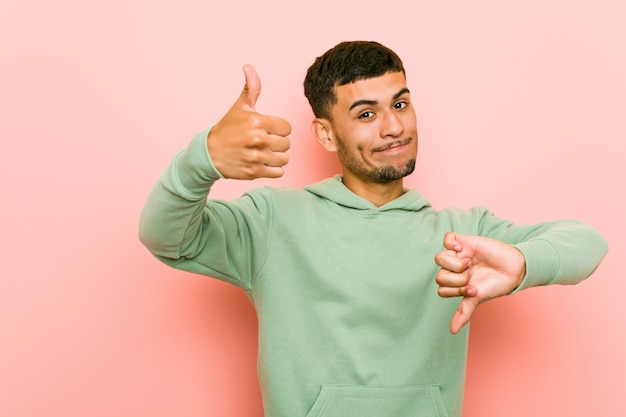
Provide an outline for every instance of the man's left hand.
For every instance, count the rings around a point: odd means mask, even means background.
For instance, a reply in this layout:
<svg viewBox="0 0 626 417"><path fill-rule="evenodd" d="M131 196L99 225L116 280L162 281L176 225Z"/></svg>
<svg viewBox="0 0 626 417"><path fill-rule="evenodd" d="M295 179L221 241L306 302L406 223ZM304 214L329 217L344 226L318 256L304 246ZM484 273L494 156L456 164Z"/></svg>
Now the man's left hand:
<svg viewBox="0 0 626 417"><path fill-rule="evenodd" d="M436 281L439 286L438 293L441 297L447 298L454 297L463 297L450 323L450 330L453 334L457 334L465 324L469 322L480 303L505 295L509 294L519 286L525 275L526 270L525 259L521 252L511 245L492 239L480 236L470 236L449 232L444 237L444 250L436 255L435 262L441 267L436 277Z"/></svg>

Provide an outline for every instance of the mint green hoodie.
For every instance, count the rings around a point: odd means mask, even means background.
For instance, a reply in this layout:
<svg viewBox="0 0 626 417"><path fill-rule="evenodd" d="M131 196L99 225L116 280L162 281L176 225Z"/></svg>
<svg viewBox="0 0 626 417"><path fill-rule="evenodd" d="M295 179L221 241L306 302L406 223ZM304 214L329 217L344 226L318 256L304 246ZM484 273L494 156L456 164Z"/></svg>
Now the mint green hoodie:
<svg viewBox="0 0 626 417"><path fill-rule="evenodd" d="M349 191L338 176L300 189L266 187L253 190L231 202L206 199L212 184L220 177L208 156L205 131L197 135L186 150L178 154L152 191L141 217L140 238L150 251L168 265L229 282L245 290L255 308L259 319L259 352L258 369L266 417L458 417L461 413L468 338L468 326L457 335L449 333L449 323L460 299L443 299L437 295L435 255L441 251L445 232L486 236L516 245L526 258L528 272L519 290L533 286L552 284L574 284L591 275L607 251L607 244L596 230L575 221L562 221L522 227L497 218L484 208L436 210L414 189L379 208Z"/></svg>

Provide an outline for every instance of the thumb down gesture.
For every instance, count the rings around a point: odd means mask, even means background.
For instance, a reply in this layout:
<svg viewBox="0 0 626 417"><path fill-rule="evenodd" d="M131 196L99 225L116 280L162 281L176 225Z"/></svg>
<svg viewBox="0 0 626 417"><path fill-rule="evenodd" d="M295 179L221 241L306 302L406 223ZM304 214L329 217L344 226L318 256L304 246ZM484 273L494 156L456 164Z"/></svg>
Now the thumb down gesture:
<svg viewBox="0 0 626 417"><path fill-rule="evenodd" d="M443 298L456 297L462 298L450 324L450 331L455 334L459 332L462 327L469 322L479 304L494 298L509 294L519 286L526 273L526 265L524 256L518 249L506 243L482 236L469 236L448 232L444 238L444 250L436 255L435 262L441 267L436 276L436 281L439 287L438 294Z"/></svg>

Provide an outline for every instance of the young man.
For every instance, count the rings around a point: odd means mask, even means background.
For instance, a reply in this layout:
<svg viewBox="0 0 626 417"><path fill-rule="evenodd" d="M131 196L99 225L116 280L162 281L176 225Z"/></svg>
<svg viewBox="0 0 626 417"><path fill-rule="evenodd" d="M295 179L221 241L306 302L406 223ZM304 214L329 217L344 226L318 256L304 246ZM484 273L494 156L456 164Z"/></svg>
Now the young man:
<svg viewBox="0 0 626 417"><path fill-rule="evenodd" d="M259 317L259 373L266 417L345 417L386 416L401 417L460 416L461 411L468 336L467 324L479 303L536 285L577 283L591 274L607 252L607 244L597 231L573 220L521 226L497 218L483 208L434 210L417 191L403 188L403 178L414 170L418 139L415 114L400 57L376 42L347 42L337 45L315 61L305 79L305 92L315 114L311 131L325 149L337 153L343 174L300 189L263 187L230 202L206 199L212 184L221 178L244 179L281 176L288 159L290 125L285 120L256 113L255 106L261 84L252 66L244 66L246 86L234 105L212 129L199 133L162 174L142 213L140 235L142 242L167 265L234 283L247 293Z"/></svg>

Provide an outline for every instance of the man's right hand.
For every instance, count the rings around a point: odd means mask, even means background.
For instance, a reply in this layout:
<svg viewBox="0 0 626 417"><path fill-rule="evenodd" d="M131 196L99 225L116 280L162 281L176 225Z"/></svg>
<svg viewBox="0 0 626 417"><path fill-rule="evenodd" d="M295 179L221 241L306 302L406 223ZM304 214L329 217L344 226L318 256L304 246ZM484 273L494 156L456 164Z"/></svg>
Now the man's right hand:
<svg viewBox="0 0 626 417"><path fill-rule="evenodd" d="M256 112L255 105L261 90L261 82L254 68L250 65L245 65L243 69L246 82L243 90L240 96L223 118L213 127L208 136L207 143L208 150L215 168L226 178L239 179L272 178L281 177L284 173L284 166L289 161L286 152L290 146L290 142L287 136L291 133L291 125L285 120L277 117L263 115Z"/></svg>

